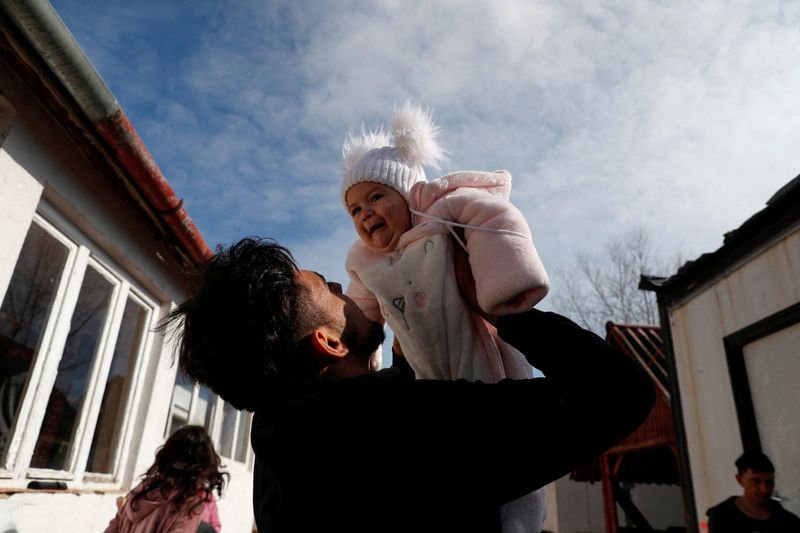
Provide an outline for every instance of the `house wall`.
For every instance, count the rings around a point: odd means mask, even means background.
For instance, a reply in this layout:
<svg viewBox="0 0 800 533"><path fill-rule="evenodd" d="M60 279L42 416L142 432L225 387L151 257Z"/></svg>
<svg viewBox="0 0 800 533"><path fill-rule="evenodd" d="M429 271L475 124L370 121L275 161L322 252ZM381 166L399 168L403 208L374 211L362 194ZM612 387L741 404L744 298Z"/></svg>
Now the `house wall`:
<svg viewBox="0 0 800 533"><path fill-rule="evenodd" d="M658 530L665 530L669 527L677 527L685 525L682 503L682 493L679 485L644 484L636 484L630 488L630 498L652 527ZM624 518L624 510L618 515Z"/></svg>
<svg viewBox="0 0 800 533"><path fill-rule="evenodd" d="M668 310L672 334L686 429L689 460L693 478L694 494L700 522L705 522L705 510L729 496L742 493L734 478L735 470L733 462L743 451L723 338L800 301L800 232L796 226L762 247L710 283ZM778 490L781 491L781 483L797 485L800 480L783 478L778 472Z"/></svg>
<svg viewBox="0 0 800 533"><path fill-rule="evenodd" d="M546 486L548 513L544 526L544 530L554 533L602 533L605 529L602 489L602 483L575 482L566 476ZM621 511L619 516L624 516Z"/></svg>
<svg viewBox="0 0 800 533"><path fill-rule="evenodd" d="M62 225L91 244L97 257L118 269L159 306L157 319L186 295L184 268L176 254L164 243L164 238L114 173L103 174L86 154L88 143L78 145L33 95L26 83L4 59L0 57L0 234L0 302L5 294L34 212L38 212L61 229ZM127 492L152 462L156 450L163 441L176 370L170 362L172 348L161 335L155 335L144 358L142 386L133 416L131 436L123 469L115 482L91 485L80 481L68 482L69 492L38 492L21 489L20 481L0 476L0 530L85 532L102 531L114 514L116 497ZM227 533L243 533L252 531L252 475L247 464L224 460L231 475L230 484L218 507Z"/></svg>
<svg viewBox="0 0 800 533"><path fill-rule="evenodd" d="M0 234L0 293L4 295L31 220L43 188L42 184L34 179L21 167L17 165L6 150L0 150L0 216L0 226L3 230ZM0 107L4 104L8 106L5 110L7 115L14 115L9 102L4 96L0 96ZM9 121L5 126L6 132L0 132L0 139L4 133L10 134L13 124Z"/></svg>
<svg viewBox="0 0 800 533"><path fill-rule="evenodd" d="M603 533L605 529L604 507L602 491L602 483L576 482L566 476L546 486L548 512L543 530L555 533ZM680 486L674 485L639 484L630 486L630 498L652 526L660 530L670 527L683 525L683 517ZM620 526L627 526L629 521L623 509L617 505L617 515Z"/></svg>

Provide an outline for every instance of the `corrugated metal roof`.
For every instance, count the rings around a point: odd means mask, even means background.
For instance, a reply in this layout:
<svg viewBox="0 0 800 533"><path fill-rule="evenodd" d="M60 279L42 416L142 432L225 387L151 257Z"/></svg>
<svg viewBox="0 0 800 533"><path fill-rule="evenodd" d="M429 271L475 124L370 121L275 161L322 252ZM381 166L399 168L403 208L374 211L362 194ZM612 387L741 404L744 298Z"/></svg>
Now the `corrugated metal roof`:
<svg viewBox="0 0 800 533"><path fill-rule="evenodd" d="M660 327L652 325L622 324L617 324L610 321L606 323L607 341L613 346L619 349L639 362L652 379L666 400L670 400L665 351Z"/></svg>
<svg viewBox="0 0 800 533"><path fill-rule="evenodd" d="M641 289L655 291L666 305L692 292L705 283L724 272L732 265L763 245L774 236L796 225L800 220L800 174L782 187L766 202L766 206L746 220L740 227L725 234L722 247L711 253L706 253L694 260L689 261L679 268L676 274L666 279L652 276L643 275L639 285Z"/></svg>
<svg viewBox="0 0 800 533"><path fill-rule="evenodd" d="M675 433L673 425L664 345L660 327L652 325L632 324L619 324L607 322L606 327L607 335L606 339L610 344L638 362L651 378L659 392L657 400L648 416L639 428L608 451L607 455L615 457L614 480L638 483L659 483L678 484L677 464L675 458ZM578 481L599 481L602 477L600 458L577 469L572 473L571 478Z"/></svg>

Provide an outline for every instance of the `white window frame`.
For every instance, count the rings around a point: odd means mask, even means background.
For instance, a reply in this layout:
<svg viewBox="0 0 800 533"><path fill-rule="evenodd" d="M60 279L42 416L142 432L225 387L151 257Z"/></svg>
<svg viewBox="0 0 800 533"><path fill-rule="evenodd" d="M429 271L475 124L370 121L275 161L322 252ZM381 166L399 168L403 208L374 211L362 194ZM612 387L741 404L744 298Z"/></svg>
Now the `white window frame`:
<svg viewBox="0 0 800 533"><path fill-rule="evenodd" d="M252 428L252 413L237 410L237 417L233 428L232 457L227 457L221 453L221 436L223 416L224 400L216 394L212 392L213 401L209 404L214 411L208 432L218 454L223 458L252 469L253 463L253 451L249 439ZM235 459L238 443L238 429L243 419L249 420L251 425L246 434L248 441L244 462ZM192 420L197 413L197 400L199 396L200 385L194 383L192 387L191 399L187 417L187 425L193 424ZM169 438L171 416L168 417L164 438ZM173 384L173 393L170 397L170 402L173 402L175 382ZM168 412L172 414L172 404ZM179 379L177 373L175 380Z"/></svg>
<svg viewBox="0 0 800 533"><path fill-rule="evenodd" d="M240 464L250 465L252 452L252 448L249 441L252 428L252 413L245 410L236 410L236 419L232 431L233 433L231 447L231 456L223 455L222 450L221 441L222 421L224 405L225 401L218 397L218 418L216 428L216 432L212 437L214 440L215 446L221 457ZM236 458L238 450L239 442L238 442L240 425L247 420L251 423L244 436L248 441L244 460L240 461Z"/></svg>
<svg viewBox="0 0 800 533"><path fill-rule="evenodd" d="M143 401L141 397L145 370L148 366L155 335L153 329L161 309L159 305L125 275L124 270L106 257L89 240L44 202L31 220L67 249L67 256L62 274L30 372L28 383L20 398L20 407L7 449L5 462L0 465L0 478L4 487L24 487L33 479L67 481L70 488L85 488L91 486L108 489L118 488L133 446L133 422ZM84 276L90 266L112 284L111 303L95 351L69 454L64 471L30 467L33 452L40 433L49 398L54 384ZM138 348L125 401L126 405L120 427L120 436L110 453L114 454L110 474L87 472L86 465L98 419L99 412L125 308L129 299L146 311L145 331Z"/></svg>
<svg viewBox="0 0 800 533"><path fill-rule="evenodd" d="M84 474L84 481L96 483L114 483L119 481L119 477L124 468L126 459L131 455L133 443L133 426L138 408L142 403L143 379L145 360L150 353L155 335L152 328L155 323L154 318L157 314L158 308L154 302L150 301L136 290L128 285L128 295L120 303L118 330L121 325L122 315L128 299L132 300L146 311L144 339L140 342L138 352L133 355L136 359L134 368L130 380L128 396L125 400L127 407L123 413L123 419L121 423L121 435L117 441L115 449L111 450L113 461L111 468L111 473L97 473L86 470ZM86 432L84 436L88 441L85 447L86 453L79 463L85 469L95 430L104 391L103 387L98 387L98 391L96 407L89 419L94 421L90 432ZM104 385L113 359L113 350L115 346L111 346L111 355L106 357L100 376L104 376L103 383ZM94 385L99 385L101 381L97 380Z"/></svg>

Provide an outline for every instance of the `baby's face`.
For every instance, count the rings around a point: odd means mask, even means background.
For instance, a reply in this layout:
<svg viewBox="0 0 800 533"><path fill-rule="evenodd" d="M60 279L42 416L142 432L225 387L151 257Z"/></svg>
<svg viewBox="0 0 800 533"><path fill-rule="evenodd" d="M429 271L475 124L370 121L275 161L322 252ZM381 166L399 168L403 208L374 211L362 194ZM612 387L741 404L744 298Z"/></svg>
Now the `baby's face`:
<svg viewBox="0 0 800 533"><path fill-rule="evenodd" d="M346 195L347 208L360 239L373 251L380 253L385 253L394 250L402 234L411 228L411 218L407 202L402 195L393 188L374 182L361 182L350 188Z"/></svg>

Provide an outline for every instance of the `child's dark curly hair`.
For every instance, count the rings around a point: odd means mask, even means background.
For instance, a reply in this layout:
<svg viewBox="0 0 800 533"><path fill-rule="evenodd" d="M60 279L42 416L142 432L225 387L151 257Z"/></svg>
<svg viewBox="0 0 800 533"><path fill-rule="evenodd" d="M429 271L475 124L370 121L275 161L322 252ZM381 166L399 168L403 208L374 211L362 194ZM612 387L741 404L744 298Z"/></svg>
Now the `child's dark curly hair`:
<svg viewBox="0 0 800 533"><path fill-rule="evenodd" d="M176 512L183 512L185 507L192 513L200 512L202 506L215 490L220 497L229 474L220 470L221 464L220 459L209 436L204 427L191 425L182 427L172 434L157 452L155 461L143 476L142 489L132 497L131 506L135 511L137 501L158 490L164 498L169 498L175 491L172 502Z"/></svg>

